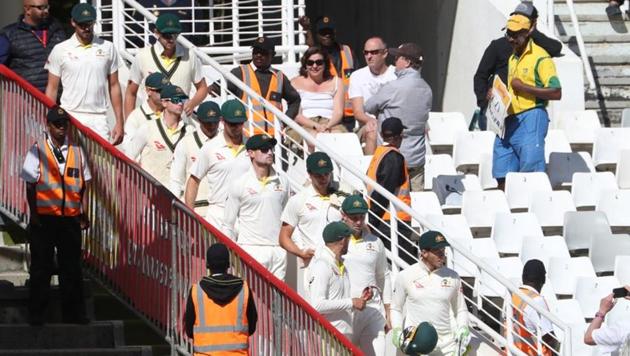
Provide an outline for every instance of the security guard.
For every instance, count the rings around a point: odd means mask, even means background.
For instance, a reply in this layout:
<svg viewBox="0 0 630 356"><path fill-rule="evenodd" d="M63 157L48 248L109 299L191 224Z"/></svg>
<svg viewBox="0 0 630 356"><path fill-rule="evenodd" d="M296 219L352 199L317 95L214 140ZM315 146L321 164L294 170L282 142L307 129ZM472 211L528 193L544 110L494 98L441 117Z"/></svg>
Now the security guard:
<svg viewBox="0 0 630 356"><path fill-rule="evenodd" d="M351 285L351 293L353 297L360 297L366 288L370 289L373 295L363 312L353 314L353 332L352 341L367 355L385 355L385 335L391 328L390 318L391 286L390 272L387 261L385 248L379 238L372 234L366 226L366 215L368 211L368 205L361 195L350 195L344 199L341 206L342 214L342 221L352 229L348 251L344 258L344 263L348 269Z"/></svg>
<svg viewBox="0 0 630 356"><path fill-rule="evenodd" d="M249 346L248 339L255 331L258 316L252 292L245 280L227 273L230 266L229 252L226 246L220 243L215 243L208 248L206 255L206 265L210 272L210 276L203 277L199 282L191 287L188 297L184 317L184 328L187 335L193 339L193 355L248 355Z"/></svg>
<svg viewBox="0 0 630 356"><path fill-rule="evenodd" d="M468 314L461 288L461 281L459 275L454 271L444 266L445 262L445 249L449 244L441 233L434 231L427 231L421 235L418 244L420 251L420 261L410 266L398 274L394 286L391 310L393 332L392 339L396 347L400 346L398 342L400 333L405 327L418 324L423 321L431 323L437 331L439 338L436 349L428 355L436 356L441 355L459 355L465 350L470 340L470 333L468 327ZM455 321L455 330L450 322L453 316Z"/></svg>
<svg viewBox="0 0 630 356"><path fill-rule="evenodd" d="M50 295L50 281L54 268L54 256L56 248L62 297L63 322L84 324L88 322L85 310L81 264L81 229L89 228L89 220L84 210L87 205L86 187L91 178L91 174L83 150L68 138L69 117L65 110L59 107L53 107L47 114L47 135L33 145L26 156L20 176L26 183L26 192L30 213L29 232L31 256L30 281L29 322L33 325L42 325Z"/></svg>
<svg viewBox="0 0 630 356"><path fill-rule="evenodd" d="M161 72L156 72L147 76L145 80L145 88L147 97L146 101L132 111L128 116L125 122L125 137L127 140L134 134L136 130L144 125L146 121L154 120L162 117L163 106L161 100L160 93L163 87L169 84L168 79Z"/></svg>

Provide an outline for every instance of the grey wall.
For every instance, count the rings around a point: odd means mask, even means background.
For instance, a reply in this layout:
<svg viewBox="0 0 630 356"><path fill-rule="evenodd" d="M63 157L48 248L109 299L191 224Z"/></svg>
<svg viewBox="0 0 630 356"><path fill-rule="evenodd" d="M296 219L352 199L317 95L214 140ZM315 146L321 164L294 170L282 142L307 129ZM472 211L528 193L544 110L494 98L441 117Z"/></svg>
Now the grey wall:
<svg viewBox="0 0 630 356"><path fill-rule="evenodd" d="M0 11L0 28L5 26L16 21L18 17L22 12L22 0L2 0L2 11Z"/></svg>
<svg viewBox="0 0 630 356"><path fill-rule="evenodd" d="M340 42L349 44L353 48L361 66L365 65L362 53L363 44L366 39L373 35L379 35L385 39L391 48L405 42L417 42L424 50L424 66L422 72L423 76L432 88L434 95L433 110L441 110L449 57L457 4L457 0L401 0L385 1L363 0L306 0L306 13L313 20L322 15L327 15L333 18L336 25L337 36Z"/></svg>

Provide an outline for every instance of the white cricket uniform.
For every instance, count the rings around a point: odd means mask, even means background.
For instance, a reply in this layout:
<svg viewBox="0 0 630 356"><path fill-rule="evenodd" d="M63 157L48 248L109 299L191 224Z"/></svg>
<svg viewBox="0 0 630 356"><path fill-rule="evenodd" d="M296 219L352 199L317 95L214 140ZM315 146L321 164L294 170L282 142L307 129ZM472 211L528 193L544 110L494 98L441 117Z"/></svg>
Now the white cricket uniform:
<svg viewBox="0 0 630 356"><path fill-rule="evenodd" d="M109 85L108 76L117 72L122 62L113 44L96 36L90 45L85 46L80 43L74 33L69 39L55 46L51 52L44 67L52 74L59 77L63 90L60 102L62 107L81 122L107 140L109 139L109 128L107 124L107 116L109 92Z"/></svg>
<svg viewBox="0 0 630 356"><path fill-rule="evenodd" d="M352 313L353 305L351 295L350 279L344 265L339 265L335 258L334 254L327 246L321 246L310 265L312 273L309 282L309 286L310 302L314 309L323 315L331 324L348 337L352 336Z"/></svg>
<svg viewBox="0 0 630 356"><path fill-rule="evenodd" d="M32 183L38 183L40 176L40 161L38 145L36 142L31 147L26 155L20 175L20 176L25 182ZM86 182L92 179L88 163L83 149L79 147L81 155L82 171L83 178ZM65 160L65 161L61 163L55 160L56 161L60 172L65 172L65 165L67 161L68 149L68 140L67 136L64 142L59 148ZM47 134L46 142L52 150L54 147Z"/></svg>
<svg viewBox="0 0 630 356"><path fill-rule="evenodd" d="M388 267L384 245L378 237L368 232L363 232L362 238L357 239L353 236L349 244L348 252L344 257L344 264L348 270L351 284L351 297L360 298L365 287L371 287L374 296L367 304L365 309L361 311L355 311L353 315L353 334L352 341L367 355L381 356L385 354L385 336L384 327L386 322L384 304L391 304L391 285L390 272Z"/></svg>
<svg viewBox="0 0 630 356"><path fill-rule="evenodd" d="M129 115L125 123L124 130L125 136L124 143L140 128L146 123L156 119L161 118L161 112L156 112L149 106L148 102L144 101L142 105L134 109Z"/></svg>
<svg viewBox="0 0 630 356"><path fill-rule="evenodd" d="M424 263L420 261L399 273L395 282L391 307L392 328L404 328L408 326L415 326L424 321L431 323L435 328L438 334L438 343L434 351L428 355L434 356L443 355L452 355L458 351L454 333L459 327L468 326L468 315L463 295L461 291L461 281L459 275L454 271L446 267L430 272ZM455 318L455 326L451 322L451 311Z"/></svg>
<svg viewBox="0 0 630 356"><path fill-rule="evenodd" d="M191 168L193 164L198 158L201 148L205 142L211 140L199 129L190 134L185 136L177 146L174 152L172 166L171 164L169 189L173 194L181 199L183 196L185 184L187 179L190 175ZM201 216L205 216L207 212L207 198L209 189L207 180L201 179L199 187L196 202L195 212Z"/></svg>
<svg viewBox="0 0 630 356"><path fill-rule="evenodd" d="M170 170L173 158L173 153L176 147L183 138L193 129L180 120L174 129L168 129L161 119L146 121L144 126L137 130L130 139L126 147L126 155L137 161L143 168L163 185L167 186L170 179Z"/></svg>
<svg viewBox="0 0 630 356"><path fill-rule="evenodd" d="M269 177L260 181L251 164L249 170L242 176L234 181L231 185L225 207L225 212L223 220L223 231L227 236L236 241L241 247L278 278L284 281L286 270L286 251L280 246L278 241L281 225L280 216L288 198L288 190L289 184L286 178L279 176L272 169ZM235 232L235 223L238 223L238 233Z"/></svg>
<svg viewBox="0 0 630 356"><path fill-rule="evenodd" d="M233 182L234 178L242 176L249 168L251 164L246 152L244 144L246 139L244 136L242 145L233 148L227 144L224 134L220 133L210 140L204 143L196 160L191 167L190 174L200 180L207 178L208 185L209 189L208 194L208 203L209 203L206 220L216 227L220 227L224 216L224 210L229 188Z"/></svg>

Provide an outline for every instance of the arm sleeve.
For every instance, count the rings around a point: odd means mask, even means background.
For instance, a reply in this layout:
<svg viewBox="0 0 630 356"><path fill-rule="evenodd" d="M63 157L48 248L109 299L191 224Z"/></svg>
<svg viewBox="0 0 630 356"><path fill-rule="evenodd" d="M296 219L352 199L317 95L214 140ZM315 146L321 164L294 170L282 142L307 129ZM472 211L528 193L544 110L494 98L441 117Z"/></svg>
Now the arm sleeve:
<svg viewBox="0 0 630 356"><path fill-rule="evenodd" d="M248 285L249 291L249 295L247 308L246 312L248 323L248 334L251 335L256 331L257 319L258 319L257 310L253 295L251 288L250 289Z"/></svg>
<svg viewBox="0 0 630 356"><path fill-rule="evenodd" d="M191 49L190 54L192 61L192 73L193 77L191 78L193 83L196 84L198 83L205 78L203 74L203 69L201 61L199 57L198 57Z"/></svg>
<svg viewBox="0 0 630 356"><path fill-rule="evenodd" d="M196 161L192 164L190 174L195 177L199 179L203 179L209 171L211 164L211 158L206 145L204 144L201 149Z"/></svg>
<svg viewBox="0 0 630 356"><path fill-rule="evenodd" d="M298 215L299 209L297 196L292 196L294 197L289 198L287 204L286 204L281 216L281 221L291 226L296 227L298 223L299 217Z"/></svg>
<svg viewBox="0 0 630 356"><path fill-rule="evenodd" d="M148 131L141 128L144 128L142 127L136 131L130 138L129 143L125 147L126 152L127 156L137 162L139 162L140 156L143 150L147 143L146 132Z"/></svg>
<svg viewBox="0 0 630 356"><path fill-rule="evenodd" d="M456 320L457 327L458 329L462 327L468 327L468 311L466 307L464 296L462 292L462 284L461 279L458 279L458 290L456 294L451 301L451 307Z"/></svg>
<svg viewBox="0 0 630 356"><path fill-rule="evenodd" d="M7 38L5 34L1 34L0 37L0 64L5 64L9 61L10 55L10 43Z"/></svg>
<svg viewBox="0 0 630 356"><path fill-rule="evenodd" d="M228 237L236 242L236 238L234 228L239 212L240 204L240 188L244 184L243 180L239 180L232 184L228 192L227 199L225 205L223 221L223 231L227 237Z"/></svg>
<svg viewBox="0 0 630 356"><path fill-rule="evenodd" d="M137 54L133 61L129 71L129 77L128 79L136 84L140 85L142 81L142 74L138 63L139 61L138 56Z"/></svg>
<svg viewBox="0 0 630 356"><path fill-rule="evenodd" d="M386 105L389 100L389 96L391 91L389 88L390 86L386 84L378 90L379 91L364 103L365 112L370 114L377 115Z"/></svg>
<svg viewBox="0 0 630 356"><path fill-rule="evenodd" d="M61 49L60 46L55 46L52 50L48 58L44 68L48 70L50 74L60 77L62 58L61 59L62 54L60 53Z"/></svg>
<svg viewBox="0 0 630 356"><path fill-rule="evenodd" d="M402 328L403 324L403 308L407 297L406 292L404 277L404 273L399 273L396 279L395 284L392 295L391 307L390 307L392 323L392 328Z"/></svg>
<svg viewBox="0 0 630 356"><path fill-rule="evenodd" d="M111 63L110 64L109 73L107 74L112 74L116 72L117 72L120 67L122 61L120 58L120 56L115 48L112 43L111 48L110 59Z"/></svg>
<svg viewBox="0 0 630 356"><path fill-rule="evenodd" d="M391 280L390 271L387 262L386 254L384 245L379 239L377 243L380 245L378 260L376 268L376 279L378 286L382 292L383 304L391 304L392 294Z"/></svg>
<svg viewBox="0 0 630 356"><path fill-rule="evenodd" d="M562 44L561 42L546 36L546 35L536 29L532 32L531 37L535 43L547 51L552 57L556 57L560 55L562 48Z"/></svg>
<svg viewBox="0 0 630 356"><path fill-rule="evenodd" d="M356 74L357 72L356 71L351 74L350 79L348 90L348 98L351 99L357 97L363 97L363 94L361 90L361 85L365 83L360 83L360 77Z"/></svg>
<svg viewBox="0 0 630 356"><path fill-rule="evenodd" d="M404 159L402 155L392 151L385 155L381 161L377 170L376 179L378 183L391 193L394 194L396 188L400 186L404 178L402 173L404 169ZM379 223L377 217L382 217L389 205L389 201L387 198L376 191L372 191L371 198L379 204L371 204L370 209L374 215L370 214L370 223L376 227Z"/></svg>
<svg viewBox="0 0 630 356"><path fill-rule="evenodd" d="M182 196L183 189L186 181L186 168L188 157L187 150L187 146L185 142L180 142L176 147L174 152L172 166L171 164L169 190L178 198Z"/></svg>
<svg viewBox="0 0 630 356"><path fill-rule="evenodd" d="M310 273L311 279L309 282L311 305L319 312L323 314L341 311L352 310L352 298L337 299L335 300L328 299L329 290L328 283L331 277L330 267L329 269L323 261L316 261L312 264Z"/></svg>
<svg viewBox="0 0 630 356"><path fill-rule="evenodd" d="M82 163L82 171L83 177L86 182L91 180L92 178L87 157L83 148L81 147L80 146L80 151Z"/></svg>
<svg viewBox="0 0 630 356"><path fill-rule="evenodd" d="M286 115L292 119L296 119L295 118L299 112L299 110L301 99L299 94L292 85L285 73L283 76L283 91L282 96L287 102L288 108L287 106Z"/></svg>
<svg viewBox="0 0 630 356"><path fill-rule="evenodd" d="M193 329L196 318L196 316L192 299L192 287L189 291L184 316L184 329L187 336L191 338L193 337Z"/></svg>
<svg viewBox="0 0 630 356"><path fill-rule="evenodd" d="M540 59L537 69L538 75L543 84L544 88L562 88L558 78L554 62L550 57Z"/></svg>
<svg viewBox="0 0 630 356"><path fill-rule="evenodd" d="M489 88L489 81L491 76L495 73L497 57L495 53L497 49L492 41L489 46L486 48L475 73L473 82L475 95L477 99L477 105L484 108L487 104L486 99L486 95Z"/></svg>

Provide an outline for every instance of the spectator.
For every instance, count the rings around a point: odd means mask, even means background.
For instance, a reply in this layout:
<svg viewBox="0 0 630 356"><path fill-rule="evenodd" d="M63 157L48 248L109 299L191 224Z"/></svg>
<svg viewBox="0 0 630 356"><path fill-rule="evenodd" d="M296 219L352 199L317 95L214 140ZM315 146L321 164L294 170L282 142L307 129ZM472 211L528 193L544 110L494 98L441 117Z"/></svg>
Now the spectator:
<svg viewBox="0 0 630 356"><path fill-rule="evenodd" d="M494 142L493 163L493 176L499 181L499 189L504 189L505 177L508 172L545 172L545 165L544 146L549 122L549 118L545 108L548 100L560 100L562 92L553 61L547 52L532 41L531 36L533 28L529 19L522 15L516 14L509 17L506 28L506 36L513 49L513 53L509 60L508 69L508 89L512 98L508 111L508 116L505 120L505 138L496 137Z"/></svg>
<svg viewBox="0 0 630 356"><path fill-rule="evenodd" d="M275 54L275 46L268 37L258 37L252 45L252 61L248 64L239 66L231 70L231 73L241 80L253 90L282 111L282 99L286 100L287 106L286 115L294 120L300 108L300 97L284 73L271 67L271 62ZM249 115L250 124L246 129L251 135L265 132L273 136L274 130L274 115L265 109L257 99L251 97L237 87L230 81L226 89L236 97L241 98L242 102L252 109ZM219 93L219 86L215 82L211 90L215 93Z"/></svg>
<svg viewBox="0 0 630 356"><path fill-rule="evenodd" d="M606 12L609 17L613 17L613 18L617 17L621 17L622 13L621 8L624 2L624 0L609 0L609 4L606 8Z"/></svg>
<svg viewBox="0 0 630 356"><path fill-rule="evenodd" d="M425 127L431 107L432 99L432 93L431 89L421 76L422 51L415 43L405 43L396 48L390 48L388 53L395 56L396 80L384 84L378 92L365 103L365 111L377 116L380 124L388 117L398 117L406 127L400 149L407 162L412 190L419 191L423 189L425 149Z"/></svg>
<svg viewBox="0 0 630 356"><path fill-rule="evenodd" d="M298 21L306 33L306 44L310 47L318 45L322 47L324 51L328 53L330 58L328 66L331 74L342 79L344 88L344 110L342 123L350 133L354 130L355 124L353 109L352 104L348 96L348 89L350 77L355 67L355 57L349 45L337 43L335 28L332 19L328 16L322 16L316 22L316 42L311 29L310 19L306 16L302 16Z"/></svg>
<svg viewBox="0 0 630 356"><path fill-rule="evenodd" d="M486 49L480 61L476 72L474 76L474 90L477 100L477 105L480 109L479 123L478 123L480 130L486 130L487 126L485 115L489 96L495 74L498 75L503 82L507 85L508 68L508 60L514 51L505 35L492 41ZM520 14L529 18L532 23L533 30L531 36L533 42L547 51L552 57L556 57L560 55L562 48L562 43L548 37L539 31L536 27L538 12L530 1L524 1L517 6L512 14Z"/></svg>
<svg viewBox="0 0 630 356"><path fill-rule="evenodd" d="M314 309L320 313L336 328L348 338L352 338L352 310L360 311L364 310L366 303L371 297L370 289L366 288L359 297L352 298L349 274L344 265L342 256L348 252L349 239L352 233L351 229L344 223L339 221L329 223L324 229L322 233L324 245L314 259L311 268L312 272L309 282L310 302Z"/></svg>
<svg viewBox="0 0 630 356"><path fill-rule="evenodd" d="M341 81L338 77L332 76L328 68L325 64L329 61L328 54L319 47L310 47L304 54L301 60L300 75L294 78L291 83L298 92L301 99L301 105L299 113L294 120L315 137L320 132L348 132L342 124L344 93ZM291 129L287 134L293 139L293 144L301 145L302 137ZM313 151L312 145L309 151Z"/></svg>
<svg viewBox="0 0 630 356"><path fill-rule="evenodd" d="M189 96L191 91L191 84L194 84L196 91L193 97L184 106L184 111L187 116L191 115L194 108L202 102L207 95L207 85L203 75L201 62L194 52L183 47L177 43L177 38L182 30L179 17L171 13L164 13L157 18L154 35L158 38L155 44L143 48L138 52L132 65L125 95L125 114L128 116L136 106L137 92L142 81L151 73L160 72L174 85L178 86Z"/></svg>
<svg viewBox="0 0 630 356"><path fill-rule="evenodd" d="M21 177L26 183L26 195L30 212L29 239L31 254L29 304L29 324L34 325L41 325L45 322L46 309L50 296L50 280L55 268L55 251L56 249L61 290L63 322L85 324L89 322L86 316L81 265L81 230L89 228L89 221L85 212L87 208L86 186L92 177L83 150L68 138L69 117L63 108L54 107L47 113L47 131L46 136L33 145L27 154L22 168Z"/></svg>
<svg viewBox="0 0 630 356"><path fill-rule="evenodd" d="M146 122L158 119L162 117L163 107L160 95L161 90L164 86L169 84L168 80L161 72L156 72L147 76L145 80L145 89L147 97L146 101L140 106L134 109L128 116L124 127L125 137L128 138L132 136L138 128L142 127Z"/></svg>
<svg viewBox="0 0 630 356"><path fill-rule="evenodd" d="M247 282L240 278L228 273L230 265L230 259L227 247L220 243L215 243L208 248L206 255L206 266L210 272L210 276L205 276L197 283L192 285L188 295L184 318L184 329L187 336L193 339L193 350L195 354L217 354L213 351L219 351L231 354L248 354L249 346L248 337L255 333L258 316L253 294Z"/></svg>
<svg viewBox="0 0 630 356"><path fill-rule="evenodd" d="M175 149L173 156L173 160L170 171L170 183L169 188L171 192L179 198L183 198L184 188L186 181L190 175L192 166L199 158L203 144L209 141L217 135L221 116L219 105L211 101L207 101L198 106L197 113L197 119L199 122L199 127L191 134L185 136ZM201 217L206 215L208 208L208 182L205 180L200 182L198 195L203 198L194 202L195 210Z"/></svg>
<svg viewBox="0 0 630 356"><path fill-rule="evenodd" d="M274 147L277 143L276 139L265 134L259 134L251 137L247 140L246 149L251 162L249 170L231 184L226 203L223 225L226 235L236 241L247 252L279 279L284 281L286 270L286 251L280 247L278 240L281 224L280 216L288 198L289 181L285 178L279 175L273 170L274 156ZM235 232L238 225L238 234Z"/></svg>
<svg viewBox="0 0 630 356"><path fill-rule="evenodd" d="M597 355L604 356L616 355L625 356L630 355L630 320L626 319L613 323L609 323L603 326L606 315L615 306L614 296L612 293L600 300L599 310L595 315L584 335L584 343L588 345L597 345ZM627 294L630 294L630 285L626 285ZM630 301L630 296L626 295L625 299Z"/></svg>
<svg viewBox="0 0 630 356"><path fill-rule="evenodd" d="M558 354L560 350L559 343L553 332L553 325L548 319L540 315L533 307L529 305L516 294L512 294L513 326L513 331L514 345L520 350L529 355L538 355L538 345L536 335L532 335L530 331L539 329L542 336L543 344L540 345L543 355L547 355ZM522 278L523 285L518 289L524 294L533 300L536 305L540 308L548 311L549 309L544 298L540 293L546 280L546 271L542 261L533 259L526 262L523 269Z"/></svg>
<svg viewBox="0 0 630 356"><path fill-rule="evenodd" d="M425 321L433 325L438 335L438 341L434 351L428 355L463 355L471 337L468 325L468 313L461 290L462 284L459 275L454 271L446 267L445 247L450 246L442 234L435 231L428 231L420 236L418 247L420 251L419 257L420 261L410 266L398 274L393 291L392 306L392 323L393 329L392 340L399 349L400 333L409 326L415 326ZM403 318L403 309L405 313Z"/></svg>
<svg viewBox="0 0 630 356"><path fill-rule="evenodd" d="M374 180L385 189L410 206L411 202L409 187L410 183L406 160L399 150L403 138L402 133L405 128L399 118L387 118L381 126L381 134L385 143L376 148L366 175ZM369 221L372 229L380 232L379 236L387 249L391 250L390 237L390 232L391 217L389 211L389 199L373 189L372 187L368 187L368 193L370 197L370 210ZM399 234L406 238L398 238L399 256L410 264L414 264L417 251L410 239L413 232L410 227L412 217L403 211L397 210L397 217L399 221L397 225Z"/></svg>
<svg viewBox="0 0 630 356"><path fill-rule="evenodd" d="M124 123L122 113L122 101L121 90L118 78L118 70L121 65L121 61L114 45L110 42L94 36L94 26L96 18L96 9L87 3L78 3L71 10L71 24L75 31L74 35L69 39L57 45L51 52L45 67L49 72L46 94L51 100L56 101L60 82L63 87L63 91L60 101L63 108L83 124L93 130L104 139L109 139L110 132L107 122L107 111L108 107L107 98L109 93L115 117L115 124L111 134L111 140L114 145L120 144L124 136Z"/></svg>
<svg viewBox="0 0 630 356"><path fill-rule="evenodd" d="M364 112L364 104L386 83L396 79L395 70L393 66L388 66L386 62L388 52L386 43L379 37L371 37L365 43L363 52L367 65L353 72L350 78L349 91L348 96L352 103L354 115L355 119L359 122L362 127L359 133L361 140L365 142L364 153L367 155L372 155L376 147L378 132L378 124L375 116Z"/></svg>
<svg viewBox="0 0 630 356"><path fill-rule="evenodd" d="M208 196L208 210L205 218L216 227L221 226L224 215L225 202L233 177L239 177L248 171L250 164L246 156L245 145L245 139L243 135L243 125L247 120L245 108L237 99L225 101L221 108L221 113L223 125L223 131L208 142L204 143L196 160L191 167L191 174L188 179L185 191L185 202L188 207L194 209L201 179L207 177L209 189Z"/></svg>
<svg viewBox="0 0 630 356"><path fill-rule="evenodd" d="M385 355L385 335L391 328L390 316L391 286L390 272L387 261L385 248L380 240L374 234L370 233L366 225L366 215L368 211L368 205L361 195L352 195L345 198L342 204L342 221L350 227L352 231L348 252L343 259L349 273L351 288L351 296L358 298L362 296L363 291L367 289L371 291L372 296L363 311L354 315L352 324L353 328L352 342L360 348L364 354L370 356Z"/></svg>
<svg viewBox="0 0 630 356"><path fill-rule="evenodd" d="M48 78L48 73L44 66L50 53L55 46L66 39L66 35L58 22L49 16L50 5L47 0L23 0L24 13L18 17L18 21L3 28L0 32L0 63L7 66L42 92L45 92Z"/></svg>

